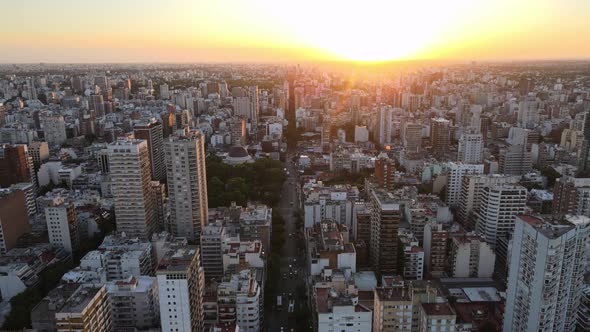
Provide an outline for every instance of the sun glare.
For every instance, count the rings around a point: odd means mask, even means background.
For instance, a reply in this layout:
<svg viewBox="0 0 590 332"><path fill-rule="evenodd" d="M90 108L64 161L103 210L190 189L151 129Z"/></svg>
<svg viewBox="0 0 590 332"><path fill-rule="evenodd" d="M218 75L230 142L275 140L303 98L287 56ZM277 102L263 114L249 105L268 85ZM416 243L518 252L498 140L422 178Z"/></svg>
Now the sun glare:
<svg viewBox="0 0 590 332"><path fill-rule="evenodd" d="M319 1L303 0L297 2L297 6L289 11L289 18L295 34L302 40L306 41L312 47L328 53L334 57L342 60L365 61L382 61L403 59L417 56L424 52L449 25L458 16L466 9L469 1L459 0L444 1L432 0L398 1L394 0L387 1L367 0L358 2L346 1Z"/></svg>

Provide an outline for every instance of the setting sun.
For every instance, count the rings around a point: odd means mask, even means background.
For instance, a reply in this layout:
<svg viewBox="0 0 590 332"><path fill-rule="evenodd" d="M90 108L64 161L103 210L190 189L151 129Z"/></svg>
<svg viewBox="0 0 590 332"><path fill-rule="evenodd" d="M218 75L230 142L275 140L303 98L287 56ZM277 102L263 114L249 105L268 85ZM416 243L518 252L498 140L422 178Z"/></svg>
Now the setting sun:
<svg viewBox="0 0 590 332"><path fill-rule="evenodd" d="M419 55L438 38L467 7L467 1L417 1L411 2L403 1L385 1L370 0L359 3L348 2L316 1L305 0L299 3L290 16L293 20L288 23L293 26L295 34L302 40L314 47L330 53L335 57L346 60L367 61L381 61L403 59Z"/></svg>
<svg viewBox="0 0 590 332"><path fill-rule="evenodd" d="M0 38L3 42L0 62L14 62L63 61L64 57L73 62L113 61L136 62L226 62L351 61L375 61L431 59L460 60L583 58L590 54L590 44L581 42L581 38L590 32L585 14L590 10L590 0L524 0L520 1L504 0L418 0L410 1L388 0L341 1L329 0L301 0L297 1L255 0L251 1L231 0L206 1L170 0L164 5L156 0L126 1L104 0L101 6L91 6L85 2L24 0L8 2L3 10L7 14L0 23ZM108 21L85 20L87 11Z"/></svg>

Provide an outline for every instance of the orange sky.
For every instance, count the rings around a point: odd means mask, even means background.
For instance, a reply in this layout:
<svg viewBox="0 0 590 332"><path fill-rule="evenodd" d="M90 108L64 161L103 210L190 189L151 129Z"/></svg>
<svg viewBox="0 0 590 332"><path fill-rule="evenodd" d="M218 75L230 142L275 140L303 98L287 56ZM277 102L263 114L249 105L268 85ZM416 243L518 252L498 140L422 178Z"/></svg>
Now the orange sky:
<svg viewBox="0 0 590 332"><path fill-rule="evenodd" d="M351 60L370 61L418 59L483 60L590 58L590 0L503 0L487 1L449 0L445 1L431 0L367 0L359 1L313 0L284 1L278 0L172 0L162 1L118 0L84 1L52 0L21 0L3 2L3 18L0 22L0 62L270 62L318 60Z"/></svg>

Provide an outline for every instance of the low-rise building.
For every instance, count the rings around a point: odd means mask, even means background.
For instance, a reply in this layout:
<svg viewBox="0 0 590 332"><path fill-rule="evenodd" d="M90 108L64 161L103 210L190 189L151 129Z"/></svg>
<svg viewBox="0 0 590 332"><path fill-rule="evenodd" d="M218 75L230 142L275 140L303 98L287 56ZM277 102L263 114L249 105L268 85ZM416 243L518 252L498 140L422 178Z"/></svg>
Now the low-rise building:
<svg viewBox="0 0 590 332"><path fill-rule="evenodd" d="M321 274L324 268L335 269L350 269L352 273L356 273L356 253L354 245L348 241L349 234L348 227L335 222L325 221L307 229L305 233L309 266L309 272L312 276Z"/></svg>

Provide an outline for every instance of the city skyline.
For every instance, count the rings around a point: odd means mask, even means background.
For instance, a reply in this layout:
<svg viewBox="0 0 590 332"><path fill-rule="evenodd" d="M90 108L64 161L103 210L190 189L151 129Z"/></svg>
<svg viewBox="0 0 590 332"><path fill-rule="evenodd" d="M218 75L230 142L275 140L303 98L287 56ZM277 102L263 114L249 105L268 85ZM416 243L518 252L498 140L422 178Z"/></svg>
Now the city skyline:
<svg viewBox="0 0 590 332"><path fill-rule="evenodd" d="M590 3L578 0L554 1L470 1L458 0L442 2L423 0L410 3L367 0L360 7L357 3L315 2L306 0L291 4L280 4L266 0L247 2L225 0L212 3L195 3L184 0L169 1L165 5L157 1L127 1L123 3L105 0L99 6L62 0L48 2L27 0L5 4L5 17L0 26L0 38L3 42L3 51L0 55L0 63L53 63L172 62L176 63L209 62L219 63L236 62L270 63L275 62L353 61L360 62L426 60L537 60L586 59L590 57L590 45L582 43L580 37L590 32L583 13L590 9Z"/></svg>

